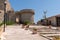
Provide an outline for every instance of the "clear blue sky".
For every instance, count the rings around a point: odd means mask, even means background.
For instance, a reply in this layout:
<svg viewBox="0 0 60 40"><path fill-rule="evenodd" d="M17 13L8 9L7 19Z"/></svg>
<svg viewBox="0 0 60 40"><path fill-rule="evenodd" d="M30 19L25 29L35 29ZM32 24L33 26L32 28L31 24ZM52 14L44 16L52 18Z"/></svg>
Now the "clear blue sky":
<svg viewBox="0 0 60 40"><path fill-rule="evenodd" d="M16 11L28 8L29 9L33 9L35 12L34 21L36 22L41 19L43 18L43 11L46 10L47 10L47 17L48 17L59 14L60 12L60 0L9 0L10 4L11 2L11 7Z"/></svg>

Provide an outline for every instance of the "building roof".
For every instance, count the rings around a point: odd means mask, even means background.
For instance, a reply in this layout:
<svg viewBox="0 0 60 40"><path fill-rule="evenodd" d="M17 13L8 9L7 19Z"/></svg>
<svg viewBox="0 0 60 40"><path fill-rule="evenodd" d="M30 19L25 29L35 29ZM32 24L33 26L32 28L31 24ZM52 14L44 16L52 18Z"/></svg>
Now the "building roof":
<svg viewBox="0 0 60 40"><path fill-rule="evenodd" d="M56 17L60 17L60 14L59 14L57 15L56 16Z"/></svg>
<svg viewBox="0 0 60 40"><path fill-rule="evenodd" d="M30 13L34 14L34 10L30 9L24 9L19 12L21 13Z"/></svg>
<svg viewBox="0 0 60 40"><path fill-rule="evenodd" d="M22 14L25 13L23 14L28 13L35 14L34 11L35 10L29 9L24 9L20 11L16 11L16 13L15 11L16 15Z"/></svg>
<svg viewBox="0 0 60 40"><path fill-rule="evenodd" d="M55 17L60 17L60 14L53 16L47 18L47 19Z"/></svg>

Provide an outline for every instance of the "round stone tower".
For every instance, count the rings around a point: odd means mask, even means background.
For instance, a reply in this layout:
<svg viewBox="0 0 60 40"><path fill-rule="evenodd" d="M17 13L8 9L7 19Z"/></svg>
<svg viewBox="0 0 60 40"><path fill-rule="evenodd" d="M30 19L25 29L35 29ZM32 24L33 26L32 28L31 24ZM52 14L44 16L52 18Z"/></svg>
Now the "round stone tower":
<svg viewBox="0 0 60 40"><path fill-rule="evenodd" d="M34 14L35 14L34 10L30 9L23 9L23 10L16 12L16 19L18 19L20 23L24 23L26 21L30 21L28 22L34 23Z"/></svg>

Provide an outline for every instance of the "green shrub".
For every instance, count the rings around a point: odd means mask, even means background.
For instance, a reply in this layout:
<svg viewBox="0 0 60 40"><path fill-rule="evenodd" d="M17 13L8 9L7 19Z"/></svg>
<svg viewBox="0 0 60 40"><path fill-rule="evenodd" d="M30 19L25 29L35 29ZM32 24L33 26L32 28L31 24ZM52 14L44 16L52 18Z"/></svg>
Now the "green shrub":
<svg viewBox="0 0 60 40"><path fill-rule="evenodd" d="M2 23L4 22L0 23L0 27L5 23Z"/></svg>
<svg viewBox="0 0 60 40"><path fill-rule="evenodd" d="M31 24L31 22L27 20L25 21L24 22L25 25L30 24Z"/></svg>
<svg viewBox="0 0 60 40"><path fill-rule="evenodd" d="M7 21L6 24L7 25L12 25L16 22L11 21Z"/></svg>
<svg viewBox="0 0 60 40"><path fill-rule="evenodd" d="M6 22L5 23L7 25L12 25L16 23L12 21L8 21ZM0 24L0 28L4 23L4 21L1 23Z"/></svg>

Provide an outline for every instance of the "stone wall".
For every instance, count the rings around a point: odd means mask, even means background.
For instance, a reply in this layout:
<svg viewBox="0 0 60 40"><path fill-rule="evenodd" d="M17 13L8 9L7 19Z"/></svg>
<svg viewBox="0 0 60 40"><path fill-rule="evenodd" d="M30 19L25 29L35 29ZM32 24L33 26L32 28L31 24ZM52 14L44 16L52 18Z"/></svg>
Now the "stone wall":
<svg viewBox="0 0 60 40"><path fill-rule="evenodd" d="M7 20L12 20L13 21L15 16L14 15L14 9L13 11L10 5L9 0L6 0L6 14L7 12L6 16L7 16L6 20L9 21ZM0 0L0 22L4 21L4 0Z"/></svg>
<svg viewBox="0 0 60 40"><path fill-rule="evenodd" d="M4 10L4 0L0 0L0 10Z"/></svg>
<svg viewBox="0 0 60 40"><path fill-rule="evenodd" d="M33 23L34 23L34 15L31 13L22 13L21 16L21 21L23 22L27 20Z"/></svg>
<svg viewBox="0 0 60 40"><path fill-rule="evenodd" d="M12 11L8 11L7 14L7 21L14 21L15 23L15 15L14 10L10 10Z"/></svg>
<svg viewBox="0 0 60 40"><path fill-rule="evenodd" d="M51 17L53 18L48 19L48 21L51 21L51 25L56 26L57 25L56 22L56 17Z"/></svg>
<svg viewBox="0 0 60 40"><path fill-rule="evenodd" d="M4 19L4 11L2 10L0 10L0 23L2 23Z"/></svg>
<svg viewBox="0 0 60 40"><path fill-rule="evenodd" d="M4 0L0 0L0 24L4 19Z"/></svg>
<svg viewBox="0 0 60 40"><path fill-rule="evenodd" d="M20 11L18 11L14 14L17 16L14 17L16 17L15 21L16 19L19 20L19 23L24 23L26 21L31 21L29 22L34 23L34 14L35 14L33 10L31 9L24 9Z"/></svg>

